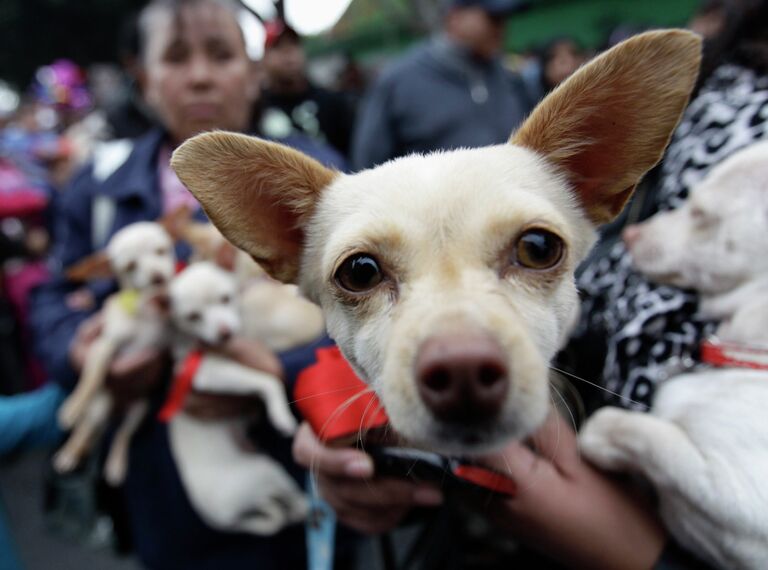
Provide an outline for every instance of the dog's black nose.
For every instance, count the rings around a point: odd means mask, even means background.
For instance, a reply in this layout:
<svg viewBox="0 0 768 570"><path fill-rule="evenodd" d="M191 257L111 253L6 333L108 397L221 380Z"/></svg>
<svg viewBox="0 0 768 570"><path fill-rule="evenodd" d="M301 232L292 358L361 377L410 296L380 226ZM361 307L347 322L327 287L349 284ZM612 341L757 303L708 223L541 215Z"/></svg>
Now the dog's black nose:
<svg viewBox="0 0 768 570"><path fill-rule="evenodd" d="M227 327L223 326L220 327L218 332L219 338L219 342L223 344L229 341L233 336L232 330Z"/></svg>
<svg viewBox="0 0 768 570"><path fill-rule="evenodd" d="M415 368L418 391L425 405L439 420L459 424L475 424L493 420L500 412L503 407L508 389L508 372L505 354L497 342L488 335L474 333L470 335L457 334L430 338L420 347Z"/></svg>

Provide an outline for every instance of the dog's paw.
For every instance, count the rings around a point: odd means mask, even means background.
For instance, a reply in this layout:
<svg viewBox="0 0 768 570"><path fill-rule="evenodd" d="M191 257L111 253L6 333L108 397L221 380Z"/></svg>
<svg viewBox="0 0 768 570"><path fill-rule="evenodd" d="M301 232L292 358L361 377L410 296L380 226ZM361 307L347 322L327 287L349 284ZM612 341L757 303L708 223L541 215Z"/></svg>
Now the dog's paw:
<svg viewBox="0 0 768 570"><path fill-rule="evenodd" d="M55 471L61 474L66 474L72 472L77 467L79 462L76 456L64 450L61 450L53 456L52 463Z"/></svg>
<svg viewBox="0 0 768 570"><path fill-rule="evenodd" d="M579 446L582 453L590 462L602 469L610 471L621 471L629 469L632 465L630 456L624 443L624 438L627 432L625 428L629 416L633 413L618 408L606 407L595 413L588 421L582 429L579 435Z"/></svg>
<svg viewBox="0 0 768 570"><path fill-rule="evenodd" d="M298 425L293 415L288 410L287 412L273 413L270 414L270 418L275 428L282 434L286 436L290 436L294 435L298 427Z"/></svg>
<svg viewBox="0 0 768 570"><path fill-rule="evenodd" d="M67 431L72 429L80 418L83 412L83 407L78 399L70 397L65 400L59 409L57 418L60 428Z"/></svg>
<svg viewBox="0 0 768 570"><path fill-rule="evenodd" d="M126 458L120 457L110 454L105 464L103 473L106 481L111 487L118 487L122 485L125 480L127 473L127 463Z"/></svg>

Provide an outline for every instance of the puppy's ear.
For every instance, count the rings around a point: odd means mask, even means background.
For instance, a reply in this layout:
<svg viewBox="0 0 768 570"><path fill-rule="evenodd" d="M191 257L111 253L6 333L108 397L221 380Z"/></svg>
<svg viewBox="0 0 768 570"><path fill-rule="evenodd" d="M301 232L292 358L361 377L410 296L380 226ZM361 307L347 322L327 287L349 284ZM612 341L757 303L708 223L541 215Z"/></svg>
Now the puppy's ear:
<svg viewBox="0 0 768 570"><path fill-rule="evenodd" d="M88 256L65 270L65 275L69 280L79 282L85 282L94 279L113 278L114 274L108 256L103 250Z"/></svg>
<svg viewBox="0 0 768 570"><path fill-rule="evenodd" d="M174 152L171 164L181 180L199 200L209 218L231 243L247 252L274 277L285 282L296 281L304 235L304 226L311 215L322 190L332 182L338 174L301 153L282 145L239 134L217 132L199 135L187 141Z"/></svg>
<svg viewBox="0 0 768 570"><path fill-rule="evenodd" d="M531 149L559 167L577 193L591 221L596 224L606 223L618 215L643 175L659 161L688 101L697 78L701 57L701 39L693 33L677 30L645 33L623 42L583 67L541 102L517 132L512 135L510 142Z"/></svg>

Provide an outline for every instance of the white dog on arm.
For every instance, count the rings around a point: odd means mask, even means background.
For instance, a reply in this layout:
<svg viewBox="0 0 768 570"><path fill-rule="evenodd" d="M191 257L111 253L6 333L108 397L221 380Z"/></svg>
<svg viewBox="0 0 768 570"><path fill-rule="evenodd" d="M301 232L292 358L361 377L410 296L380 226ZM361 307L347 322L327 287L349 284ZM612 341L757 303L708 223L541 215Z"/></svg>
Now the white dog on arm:
<svg viewBox="0 0 768 570"><path fill-rule="evenodd" d="M717 355L724 363L725 368L696 370L669 379L658 391L650 415L610 408L599 410L585 426L579 442L585 455L603 469L641 472L657 488L663 520L680 543L721 568L768 568L768 490L765 479L768 469L768 238L768 142L761 142L737 153L713 169L693 191L686 204L674 211L661 213L641 225L628 227L624 236L637 268L656 281L698 290L701 294L700 313L705 317L722 321L716 333L726 352Z"/></svg>
<svg viewBox="0 0 768 570"><path fill-rule="evenodd" d="M167 341L167 311L164 307L166 287L172 278L175 268L175 255L171 238L159 224L152 222L139 222L128 226L115 233L105 249L112 275L117 279L120 290L108 298L103 308L104 322L102 331L89 350L81 376L72 394L64 401L58 415L59 423L63 429L73 429L72 434L54 457L54 467L61 472L68 472L76 467L106 424L113 407L112 399L104 384L111 362L118 353L124 354L152 347L163 347ZM120 484L126 475L129 440L146 413L148 403L140 401L131 405L124 420L115 435L105 466L105 478L113 485Z"/></svg>
<svg viewBox="0 0 768 570"><path fill-rule="evenodd" d="M221 530L247 532L262 535L274 534L286 526L305 519L307 504L301 489L278 462L257 450L245 450L237 441L244 441L251 417L210 420L197 419L181 409L167 416L172 453L190 501L203 520L212 527ZM248 396L257 395L264 400L267 418L280 433L290 435L295 432L296 422L289 408L281 379L238 363L216 353L200 347L216 348L240 331L236 285L233 275L208 262L199 262L191 265L178 275L170 285L171 320L176 330L173 347L177 370L186 368L189 357L198 358L199 367L189 372L191 387L202 392Z"/></svg>

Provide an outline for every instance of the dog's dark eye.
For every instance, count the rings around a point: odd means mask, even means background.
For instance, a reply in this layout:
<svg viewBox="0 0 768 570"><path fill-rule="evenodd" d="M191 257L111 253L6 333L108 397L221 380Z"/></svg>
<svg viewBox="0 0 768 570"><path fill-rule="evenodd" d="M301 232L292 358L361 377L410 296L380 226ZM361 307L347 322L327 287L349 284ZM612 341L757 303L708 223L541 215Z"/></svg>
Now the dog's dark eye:
<svg viewBox="0 0 768 570"><path fill-rule="evenodd" d="M540 229L532 229L523 233L518 240L515 247L515 264L530 269L541 270L548 269L555 266L562 258L564 250L563 240L551 232Z"/></svg>
<svg viewBox="0 0 768 570"><path fill-rule="evenodd" d="M221 303L224 304L229 304L231 301L231 296L229 295L223 295L220 300Z"/></svg>
<svg viewBox="0 0 768 570"><path fill-rule="evenodd" d="M200 321L202 317L201 313L199 312L192 312L187 315L187 320L190 322L195 323Z"/></svg>
<svg viewBox="0 0 768 570"><path fill-rule="evenodd" d="M163 247L156 249L156 255L160 256L164 256L168 254L168 248Z"/></svg>
<svg viewBox="0 0 768 570"><path fill-rule="evenodd" d="M382 282L383 278L383 274L378 263L372 256L365 254L356 254L344 261L340 266L335 274L335 278L338 284L344 289L348 291L357 293L366 291L372 289Z"/></svg>
<svg viewBox="0 0 768 570"><path fill-rule="evenodd" d="M125 267L125 272L129 273L133 272L137 269L137 265L136 261L132 261L127 265Z"/></svg>

